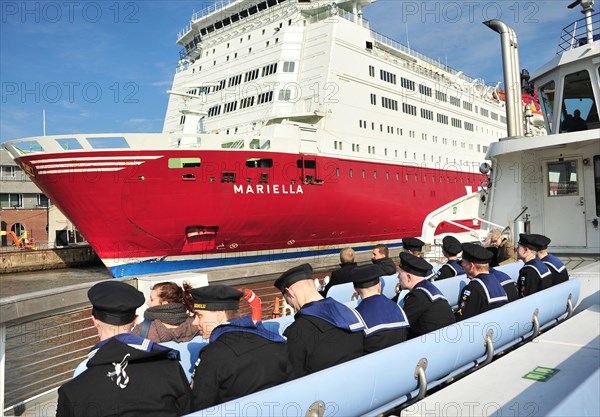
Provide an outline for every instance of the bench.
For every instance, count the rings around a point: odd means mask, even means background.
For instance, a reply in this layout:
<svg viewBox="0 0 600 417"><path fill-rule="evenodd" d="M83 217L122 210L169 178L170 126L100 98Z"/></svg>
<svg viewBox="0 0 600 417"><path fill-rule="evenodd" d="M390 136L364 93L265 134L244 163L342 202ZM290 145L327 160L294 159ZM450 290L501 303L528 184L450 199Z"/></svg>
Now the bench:
<svg viewBox="0 0 600 417"><path fill-rule="evenodd" d="M579 296L580 283L577 278L458 323L374 353L269 389L258 392L217 406L190 414L190 416L253 415L269 416L286 415L305 415L310 407L323 407L326 415L376 415L420 396L427 390L437 386L457 375L482 364L496 354L537 335L538 330L552 326L565 316L569 298L574 306ZM353 377L357 383L339 384ZM417 380L414 374L421 374Z"/></svg>

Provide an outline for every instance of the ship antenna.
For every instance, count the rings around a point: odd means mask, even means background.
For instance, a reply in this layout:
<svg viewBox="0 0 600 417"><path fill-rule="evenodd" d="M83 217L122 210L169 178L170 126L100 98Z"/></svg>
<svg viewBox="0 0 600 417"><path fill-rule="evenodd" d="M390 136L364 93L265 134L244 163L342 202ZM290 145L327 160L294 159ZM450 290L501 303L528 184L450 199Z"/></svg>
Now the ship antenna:
<svg viewBox="0 0 600 417"><path fill-rule="evenodd" d="M593 11L594 0L576 0L570 4L567 8L571 9L579 5L583 6L582 7L582 12L585 16L586 20L586 24L587 44L591 44L593 41L593 35L592 18L591 16L594 10Z"/></svg>
<svg viewBox="0 0 600 417"><path fill-rule="evenodd" d="M405 26L406 30L406 38L407 46L410 52L410 43L408 33L408 23L407 21Z"/></svg>
<svg viewBox="0 0 600 417"><path fill-rule="evenodd" d="M46 116L45 109L43 109L43 136L46 136Z"/></svg>

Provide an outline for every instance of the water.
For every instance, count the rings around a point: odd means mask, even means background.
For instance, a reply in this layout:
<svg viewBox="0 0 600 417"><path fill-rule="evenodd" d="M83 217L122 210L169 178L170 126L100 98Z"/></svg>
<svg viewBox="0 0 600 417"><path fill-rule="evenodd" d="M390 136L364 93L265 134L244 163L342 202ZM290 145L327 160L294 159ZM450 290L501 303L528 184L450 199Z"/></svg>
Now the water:
<svg viewBox="0 0 600 417"><path fill-rule="evenodd" d="M112 276L104 266L100 265L95 266L66 268L54 270L0 274L0 298L15 296L38 291L67 286L88 282L94 282L108 279L112 279Z"/></svg>

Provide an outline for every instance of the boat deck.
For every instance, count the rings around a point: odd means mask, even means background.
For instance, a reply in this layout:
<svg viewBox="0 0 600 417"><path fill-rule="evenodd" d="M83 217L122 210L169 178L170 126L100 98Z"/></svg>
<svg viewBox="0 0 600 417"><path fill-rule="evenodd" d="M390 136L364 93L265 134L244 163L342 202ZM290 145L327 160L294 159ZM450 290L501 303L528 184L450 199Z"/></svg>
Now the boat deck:
<svg viewBox="0 0 600 417"><path fill-rule="evenodd" d="M600 274L595 263L571 275L580 277L582 284L580 302L572 318L538 337L529 343L417 403L403 410L400 415L404 417L427 416L456 416L467 415L490 416L515 415L542 416L600 416L600 401L597 395L600 390ZM552 374L552 370L558 370L544 382L542 376ZM537 367L550 368L545 370Z"/></svg>

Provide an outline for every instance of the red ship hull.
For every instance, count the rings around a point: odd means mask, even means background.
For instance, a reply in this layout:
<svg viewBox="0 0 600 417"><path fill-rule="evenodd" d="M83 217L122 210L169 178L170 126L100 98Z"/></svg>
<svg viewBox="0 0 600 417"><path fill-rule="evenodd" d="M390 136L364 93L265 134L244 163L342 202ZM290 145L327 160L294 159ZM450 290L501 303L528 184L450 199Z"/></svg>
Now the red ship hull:
<svg viewBox="0 0 600 417"><path fill-rule="evenodd" d="M403 237L420 235L424 217L433 210L465 194L469 188L477 189L483 178L480 174L314 156L268 152L242 151L161 150L145 151L72 152L66 157L62 154L21 156L18 161L43 191L80 230L116 277L277 259L301 257L319 252L335 253L340 246L399 241ZM180 167L168 167L183 158L192 162Z"/></svg>

